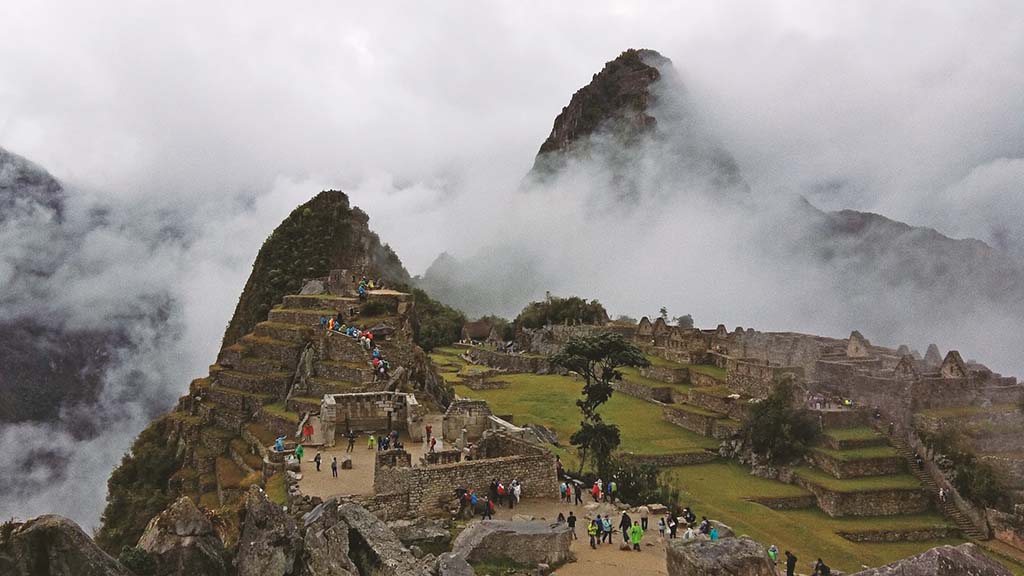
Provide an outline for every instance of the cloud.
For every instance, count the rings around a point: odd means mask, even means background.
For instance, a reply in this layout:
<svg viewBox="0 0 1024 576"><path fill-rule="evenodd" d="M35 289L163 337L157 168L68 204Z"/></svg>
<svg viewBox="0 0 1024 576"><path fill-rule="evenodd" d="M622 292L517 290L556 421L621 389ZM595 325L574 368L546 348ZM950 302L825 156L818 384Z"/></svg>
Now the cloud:
<svg viewBox="0 0 1024 576"><path fill-rule="evenodd" d="M261 242L292 208L325 187L346 189L414 273L422 273L439 252L489 258L495 274L503 269L519 299L551 289L598 297L617 313L692 312L699 322L844 334L857 326L881 342L960 346L980 360L1016 368L1012 321L998 310L964 308L953 322L933 319L925 305L902 308L890 302L917 302L915 294L890 291L889 305L875 305L869 285L853 283L838 291L833 268L810 268L767 257L756 243L799 231L788 201L801 194L822 208L872 210L959 236L977 236L1019 257L1022 251L1019 163L1024 156L1024 8L1018 3L892 3L738 2L474 3L352 6L320 1L299 4L64 2L41 0L7 7L0 47L0 145L35 160L68 184L70 247L52 238L43 214L0 229L0 282L7 283L14 262L41 261L54 271L54 283L21 285L0 297L0 316L58 311L73 325L128 327L132 347L106 382L111 405L100 409L120 425L86 444L71 444L63 424L10 428L0 441L9 449L26 438L73 455L74 479L55 483L26 471L38 490L0 498L3 515L57 511L95 525L107 473L154 410L167 407L211 361ZM710 199L699 175L662 164L662 172L639 174L641 187L659 198L612 217L596 214L608 185L600 166L580 166L547 190L521 194L519 183L561 107L602 65L627 47L653 47L674 60L705 133L734 155L752 192L737 206ZM167 313L160 325L134 325L156 307ZM505 312L521 305L509 295Z"/></svg>

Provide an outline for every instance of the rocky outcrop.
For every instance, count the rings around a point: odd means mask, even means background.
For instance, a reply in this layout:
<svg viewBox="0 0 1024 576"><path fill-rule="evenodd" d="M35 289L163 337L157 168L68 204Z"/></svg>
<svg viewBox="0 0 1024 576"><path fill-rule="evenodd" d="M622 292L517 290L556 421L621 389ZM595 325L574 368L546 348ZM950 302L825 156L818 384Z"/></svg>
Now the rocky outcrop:
<svg viewBox="0 0 1024 576"><path fill-rule="evenodd" d="M363 507L353 503L348 503L339 507L338 512L341 518L349 527L349 555L361 574L374 574L380 576L426 576L430 573L413 557L409 549L405 548L393 530Z"/></svg>
<svg viewBox="0 0 1024 576"><path fill-rule="evenodd" d="M462 556L469 562L494 561L506 560L517 564L534 565L543 563L551 565L561 564L572 559L572 555L569 549L572 539L572 532L565 523L494 521L475 522L458 535L453 545L452 552Z"/></svg>
<svg viewBox="0 0 1024 576"><path fill-rule="evenodd" d="M417 520L399 520L387 523L389 527L393 530L403 545L409 547L416 546L425 551L435 553L448 550L451 543L451 533L439 522L421 519Z"/></svg>
<svg viewBox="0 0 1024 576"><path fill-rule="evenodd" d="M156 563L158 576L202 574L209 576L218 576L226 573L223 544L215 533L211 523L196 506L189 497L181 497L163 512L151 520L139 541L138 546L150 554Z"/></svg>
<svg viewBox="0 0 1024 576"><path fill-rule="evenodd" d="M245 504L243 529L240 538L235 562L238 576L284 576L291 573L302 548L302 540L294 520L279 506L271 502L262 490L254 486L247 493Z"/></svg>
<svg viewBox="0 0 1024 576"><path fill-rule="evenodd" d="M438 576L474 576L474 571L464 557L458 554L449 552L438 555L435 565L435 570Z"/></svg>
<svg viewBox="0 0 1024 576"><path fill-rule="evenodd" d="M354 563L349 558L349 545L348 526L343 522L339 522L326 529L320 526L307 527L304 542L303 576L348 576L357 575L358 571Z"/></svg>
<svg viewBox="0 0 1024 576"><path fill-rule="evenodd" d="M694 541L670 540L667 551L667 564L669 576L777 576L778 572L768 557L766 549L755 541L747 537L741 537L712 541Z"/></svg>
<svg viewBox="0 0 1024 576"><path fill-rule="evenodd" d="M14 526L9 534L0 536L0 574L12 576L133 576L132 573L100 549L79 526L72 521L57 515L45 515Z"/></svg>
<svg viewBox="0 0 1024 576"><path fill-rule="evenodd" d="M881 567L855 573L851 576L1011 576L1010 572L1003 566L984 555L975 544L966 543L956 546L944 546L933 548L925 552Z"/></svg>

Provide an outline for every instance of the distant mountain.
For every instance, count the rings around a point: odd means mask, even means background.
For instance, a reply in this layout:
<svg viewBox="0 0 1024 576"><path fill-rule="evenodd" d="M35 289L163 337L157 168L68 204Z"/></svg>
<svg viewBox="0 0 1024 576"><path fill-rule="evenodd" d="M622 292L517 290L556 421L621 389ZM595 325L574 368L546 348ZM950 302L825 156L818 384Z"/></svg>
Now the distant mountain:
<svg viewBox="0 0 1024 576"><path fill-rule="evenodd" d="M59 413L94 402L113 349L124 343L124 335L114 331L65 328L60 312L48 307L50 279L68 255L71 240L64 228L64 189L45 169L0 148L0 237L5 248L0 255L0 394L5 399L0 404L0 423L55 420ZM87 436L95 424L84 418L73 427L73 432Z"/></svg>

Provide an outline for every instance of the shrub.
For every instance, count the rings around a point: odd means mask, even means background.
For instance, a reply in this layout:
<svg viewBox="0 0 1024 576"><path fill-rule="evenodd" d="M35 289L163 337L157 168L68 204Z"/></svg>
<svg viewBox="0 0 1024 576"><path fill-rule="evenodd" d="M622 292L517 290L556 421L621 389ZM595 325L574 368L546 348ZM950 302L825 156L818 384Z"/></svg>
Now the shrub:
<svg viewBox="0 0 1024 576"><path fill-rule="evenodd" d="M802 457L816 440L820 431L818 425L807 409L794 407L794 393L792 385L788 380L779 383L766 399L754 405L743 428L742 433L755 454L774 464L785 464Z"/></svg>
<svg viewBox="0 0 1024 576"><path fill-rule="evenodd" d="M397 301L388 299L390 300L375 300L368 302L360 307L360 315L364 317L371 317L391 315L397 313L398 305Z"/></svg>
<svg viewBox="0 0 1024 576"><path fill-rule="evenodd" d="M529 303L520 313L514 321L516 328L537 328L550 324L605 324L608 320L608 315L604 307L596 299L588 302L584 299L574 296L566 298L561 298L550 295L543 301Z"/></svg>
<svg viewBox="0 0 1024 576"><path fill-rule="evenodd" d="M973 454L969 454L955 462L953 483L960 495L980 505L988 507L998 507L1004 499L1006 492L1002 489L993 469L989 464L979 461Z"/></svg>
<svg viewBox="0 0 1024 576"><path fill-rule="evenodd" d="M157 564L150 554L143 549L136 546L126 546L122 548L117 560L137 576L155 576L157 573Z"/></svg>

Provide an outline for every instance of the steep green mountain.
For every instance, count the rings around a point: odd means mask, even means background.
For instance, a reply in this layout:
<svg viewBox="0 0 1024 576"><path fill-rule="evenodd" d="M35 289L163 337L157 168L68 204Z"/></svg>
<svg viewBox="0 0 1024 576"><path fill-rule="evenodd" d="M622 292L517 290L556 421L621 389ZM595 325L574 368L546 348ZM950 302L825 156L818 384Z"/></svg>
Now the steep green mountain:
<svg viewBox="0 0 1024 576"><path fill-rule="evenodd" d="M286 295L300 291L304 279L326 277L332 269L346 269L357 273L378 274L391 283L409 284L410 277L398 258L388 245L382 245L378 236L369 229L367 215L358 208L350 206L347 196L338 190L324 191L295 209L273 232L263 244L254 262L252 270L223 338L223 346L231 345L254 328L256 324L267 319L270 309Z"/></svg>

